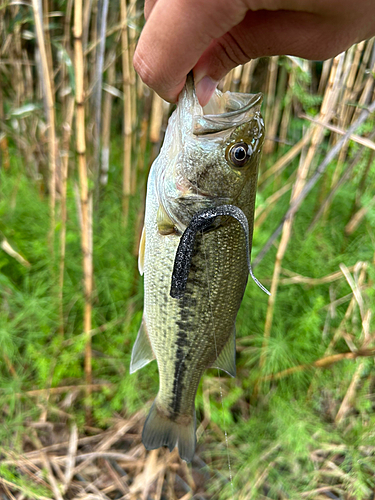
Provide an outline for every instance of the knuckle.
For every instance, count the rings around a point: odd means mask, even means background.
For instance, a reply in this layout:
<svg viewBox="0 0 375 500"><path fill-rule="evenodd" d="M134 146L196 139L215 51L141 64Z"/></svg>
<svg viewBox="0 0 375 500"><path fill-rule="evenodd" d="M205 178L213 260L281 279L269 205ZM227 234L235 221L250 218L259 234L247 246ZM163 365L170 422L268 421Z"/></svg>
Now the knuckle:
<svg viewBox="0 0 375 500"><path fill-rule="evenodd" d="M159 79L157 75L154 70L150 68L150 67L145 60L145 58L136 51L133 58L133 65L136 71L144 83L151 88L157 88L159 83Z"/></svg>
<svg viewBox="0 0 375 500"><path fill-rule="evenodd" d="M242 47L235 38L228 32L223 38L223 40L220 44L222 57L223 61L223 65L233 67L242 64L246 63L250 58Z"/></svg>

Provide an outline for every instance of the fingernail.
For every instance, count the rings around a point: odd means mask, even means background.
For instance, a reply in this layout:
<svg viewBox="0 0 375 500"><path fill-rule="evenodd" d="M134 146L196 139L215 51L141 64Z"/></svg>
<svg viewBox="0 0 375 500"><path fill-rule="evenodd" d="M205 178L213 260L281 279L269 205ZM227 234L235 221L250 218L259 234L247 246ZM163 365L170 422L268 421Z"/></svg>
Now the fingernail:
<svg viewBox="0 0 375 500"><path fill-rule="evenodd" d="M209 101L215 91L218 83L208 76L204 76L196 85L196 94L200 103L202 107L206 105Z"/></svg>

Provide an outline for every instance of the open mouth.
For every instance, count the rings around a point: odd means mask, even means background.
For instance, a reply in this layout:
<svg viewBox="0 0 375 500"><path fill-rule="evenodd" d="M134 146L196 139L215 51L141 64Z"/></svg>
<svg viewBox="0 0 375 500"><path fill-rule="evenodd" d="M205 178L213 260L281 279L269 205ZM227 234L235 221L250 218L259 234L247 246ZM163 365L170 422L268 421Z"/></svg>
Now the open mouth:
<svg viewBox="0 0 375 500"><path fill-rule="evenodd" d="M209 134L213 134L227 130L240 125L248 121L260 107L263 98L262 94L241 94L228 92L224 94L217 90L208 104L203 109L204 114L199 116L194 116L193 127L193 134L199 136Z"/></svg>
<svg viewBox="0 0 375 500"><path fill-rule="evenodd" d="M203 116L213 119L234 119L239 115L247 111L258 104L262 103L262 94L244 94L228 92L223 93L218 90L216 90L209 102L203 109Z"/></svg>

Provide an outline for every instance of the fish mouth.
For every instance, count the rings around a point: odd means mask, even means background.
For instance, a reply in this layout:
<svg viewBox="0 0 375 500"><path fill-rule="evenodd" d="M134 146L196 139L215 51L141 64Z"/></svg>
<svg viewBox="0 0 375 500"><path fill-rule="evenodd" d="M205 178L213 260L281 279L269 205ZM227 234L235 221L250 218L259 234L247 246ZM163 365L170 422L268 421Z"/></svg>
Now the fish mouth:
<svg viewBox="0 0 375 500"><path fill-rule="evenodd" d="M214 134L230 130L247 122L259 111L263 98L262 93L252 94L247 94L228 91L224 93L216 89L209 102L205 107L200 106L196 95L193 76L190 72L187 78L186 84L180 98L179 103L182 109L189 110L192 117L192 121L189 120L188 126L195 137L210 134Z"/></svg>
<svg viewBox="0 0 375 500"><path fill-rule="evenodd" d="M216 114L205 114L202 116L196 116L193 123L193 131L194 135L199 136L218 133L237 127L249 121L256 111L259 111L263 98L262 93L254 94L243 94L227 92L223 94L220 90L216 90L207 106L211 105L210 110L220 110L223 104L228 111Z"/></svg>

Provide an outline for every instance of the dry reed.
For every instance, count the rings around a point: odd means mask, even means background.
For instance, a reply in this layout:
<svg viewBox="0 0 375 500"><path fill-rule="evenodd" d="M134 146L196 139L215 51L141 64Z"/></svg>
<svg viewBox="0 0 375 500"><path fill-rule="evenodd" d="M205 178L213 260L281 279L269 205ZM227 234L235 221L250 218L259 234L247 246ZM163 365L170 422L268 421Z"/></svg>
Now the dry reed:
<svg viewBox="0 0 375 500"><path fill-rule="evenodd" d="M84 320L83 329L87 336L85 348L85 372L87 388L87 394L89 397L92 380L92 366L91 337L89 333L91 329L91 324L92 306L91 302L93 279L92 249L90 235L92 231L92 214L89 208L88 171L87 172L86 153L85 120L84 66L82 31L83 22L82 15L82 0L75 0L74 5L74 53L76 89L76 145L80 185L81 230L81 241L83 261L84 308Z"/></svg>
<svg viewBox="0 0 375 500"><path fill-rule="evenodd" d="M54 95L52 85L53 81L52 74L52 61L48 62L48 57L47 55L50 51L46 43L42 20L42 12L40 9L40 4L38 0L32 0L32 4L34 16L35 27L39 50L43 77L42 82L44 88L46 104L46 109L48 128L48 147L49 169L49 194L51 217L50 244L53 253L53 241L55 229L55 210L56 188L56 153L57 145L55 125L55 108Z"/></svg>

